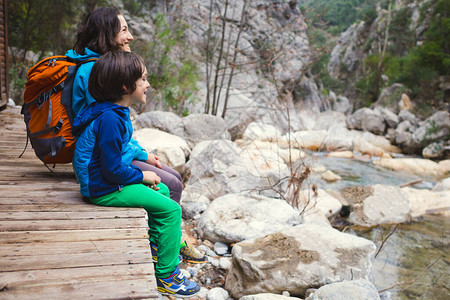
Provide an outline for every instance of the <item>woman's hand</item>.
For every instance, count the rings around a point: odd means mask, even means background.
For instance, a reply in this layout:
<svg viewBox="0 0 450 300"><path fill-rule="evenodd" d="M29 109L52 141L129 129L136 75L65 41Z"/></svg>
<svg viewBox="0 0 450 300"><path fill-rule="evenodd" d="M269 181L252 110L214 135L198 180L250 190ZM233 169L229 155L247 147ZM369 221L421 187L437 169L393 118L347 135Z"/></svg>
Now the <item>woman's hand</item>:
<svg viewBox="0 0 450 300"><path fill-rule="evenodd" d="M143 175L144 177L142 182L147 185L151 188L155 190L159 190L159 188L155 186L161 182L161 181L160 177L154 172L150 171L143 171Z"/></svg>
<svg viewBox="0 0 450 300"><path fill-rule="evenodd" d="M161 163L159 161L159 157L151 153L148 153L148 157L146 161L146 163L147 163L156 167L161 168L162 168Z"/></svg>

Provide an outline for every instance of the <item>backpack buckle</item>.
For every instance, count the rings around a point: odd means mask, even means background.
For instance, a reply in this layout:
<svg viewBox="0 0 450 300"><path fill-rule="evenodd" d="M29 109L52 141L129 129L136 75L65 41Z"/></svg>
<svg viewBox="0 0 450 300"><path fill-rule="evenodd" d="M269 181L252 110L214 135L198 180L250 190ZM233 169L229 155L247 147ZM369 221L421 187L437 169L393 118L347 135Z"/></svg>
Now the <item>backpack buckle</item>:
<svg viewBox="0 0 450 300"><path fill-rule="evenodd" d="M45 103L50 97L51 95L51 91L47 91L45 92L44 92L39 96L37 104L36 104L38 109L41 109Z"/></svg>

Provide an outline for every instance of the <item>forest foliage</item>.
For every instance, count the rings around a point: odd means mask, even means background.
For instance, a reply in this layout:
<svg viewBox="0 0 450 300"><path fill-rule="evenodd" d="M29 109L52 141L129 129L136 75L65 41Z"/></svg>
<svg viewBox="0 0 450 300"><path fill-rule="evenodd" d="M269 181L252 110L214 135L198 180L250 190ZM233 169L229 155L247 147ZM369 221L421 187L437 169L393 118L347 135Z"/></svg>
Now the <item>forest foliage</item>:
<svg viewBox="0 0 450 300"><path fill-rule="evenodd" d="M384 55L377 52L369 53L364 63L366 71L363 78L354 84L358 94L359 106L366 106L376 101L383 87L396 83L402 83L412 92L411 97L417 100L419 112L426 114L445 105L449 97L438 87L444 82L448 82L450 69L450 45L448 37L450 33L450 0L425 0L421 8L419 22L429 19L423 35L423 41L418 42L415 38L415 32L411 30L412 11L407 6L393 11L392 18L388 29L389 33L388 46ZM368 27L378 16L377 8L387 10L389 1L377 0L337 0L333 1L319 0L303 0L300 5L310 27L309 34L311 43L316 51L312 71L321 81L326 91L344 92L345 83L340 82L330 77L327 71L330 53L339 34L356 21L365 21ZM388 80L383 85L379 83L381 74L387 75ZM371 41L365 41L365 47L369 50ZM391 1L392 7L395 1Z"/></svg>

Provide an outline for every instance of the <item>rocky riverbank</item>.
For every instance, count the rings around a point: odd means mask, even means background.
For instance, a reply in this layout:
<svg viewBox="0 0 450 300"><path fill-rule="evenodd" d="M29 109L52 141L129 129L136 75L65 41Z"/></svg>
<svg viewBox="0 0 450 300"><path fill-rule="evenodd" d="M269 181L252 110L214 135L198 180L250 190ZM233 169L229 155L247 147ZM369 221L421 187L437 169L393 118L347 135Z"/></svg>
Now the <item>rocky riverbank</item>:
<svg viewBox="0 0 450 300"><path fill-rule="evenodd" d="M210 264L195 267L187 266L185 271L211 289L204 289L200 297L211 299L268 299L291 296L312 299L328 295L326 299L332 299L344 287L366 299L380 299L373 284L373 257L377 247L372 241L334 229L331 225L336 216L344 217L346 223L370 228L377 225L403 223L428 213L449 214L450 200L449 178L450 160L433 161L428 159L400 156L401 148L392 144L388 138L368 132L348 128L346 116L335 111L317 115L312 128L285 134L273 124L254 122L247 126L240 139L232 141L225 121L218 117L195 114L182 118L168 112L154 111L142 114L135 121L135 137L139 142L159 155L162 161L177 168L185 177L185 188L182 200L183 214L192 242L210 257ZM311 151L325 151L329 157L344 157L349 160L367 160L376 167L423 176L433 183L434 188L420 189L409 186L378 184L366 186L350 186L336 191L315 185L299 184L311 174L327 179L333 173L330 182L341 180L339 175L321 165L319 160L312 159Z"/></svg>

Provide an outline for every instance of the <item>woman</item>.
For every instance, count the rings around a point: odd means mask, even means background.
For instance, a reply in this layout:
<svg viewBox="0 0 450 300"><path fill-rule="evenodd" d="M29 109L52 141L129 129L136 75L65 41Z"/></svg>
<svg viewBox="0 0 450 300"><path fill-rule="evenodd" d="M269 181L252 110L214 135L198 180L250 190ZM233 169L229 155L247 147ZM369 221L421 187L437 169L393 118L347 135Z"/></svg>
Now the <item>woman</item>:
<svg viewBox="0 0 450 300"><path fill-rule="evenodd" d="M134 38L129 30L126 20L117 8L100 7L93 10L87 17L85 21L78 31L76 42L72 50L67 51L66 55L75 61L80 62L94 58L98 58L108 52L117 50L121 51L130 52L130 43ZM170 193L170 198L180 204L182 189L182 180L180 174L176 171L160 162L158 156L148 153L140 146L136 140L131 139L130 146L135 150L129 154L134 154L132 164L144 171L149 171L154 172L169 189ZM95 61L82 64L79 68L74 80L72 95L72 108L75 118L82 108L96 101L89 93L88 88L89 76ZM184 260L194 263L204 263L208 259L183 242L180 252ZM157 249L152 249L155 259Z"/></svg>

